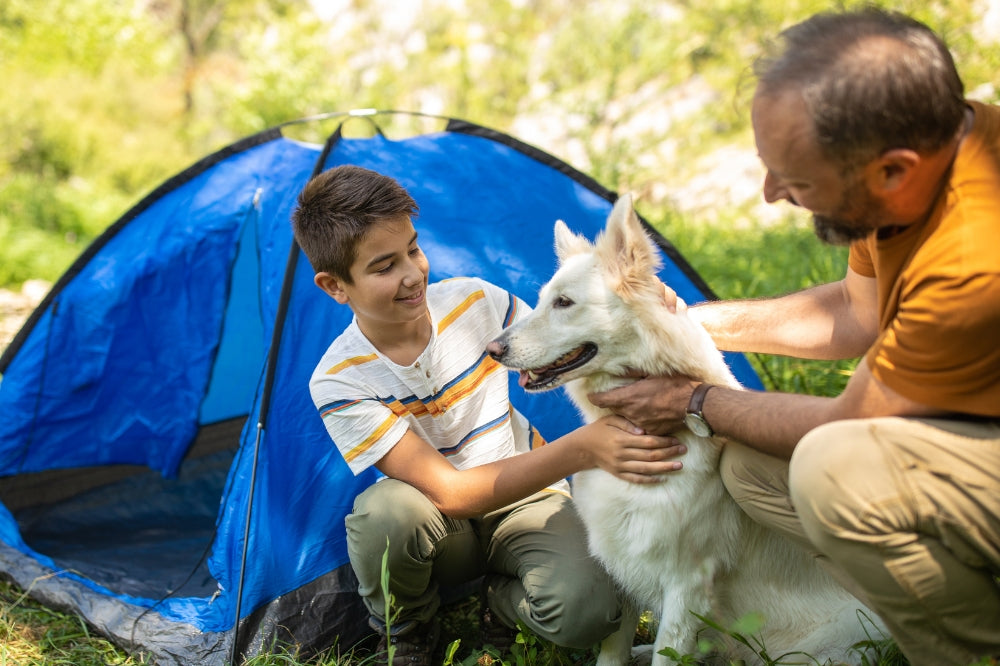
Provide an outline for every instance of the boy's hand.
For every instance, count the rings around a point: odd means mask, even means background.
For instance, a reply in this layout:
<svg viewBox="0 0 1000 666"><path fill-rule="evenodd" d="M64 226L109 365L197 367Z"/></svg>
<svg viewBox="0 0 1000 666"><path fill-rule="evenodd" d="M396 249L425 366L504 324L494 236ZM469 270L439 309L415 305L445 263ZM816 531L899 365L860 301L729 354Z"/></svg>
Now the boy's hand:
<svg viewBox="0 0 1000 666"><path fill-rule="evenodd" d="M609 415L583 427L578 431L591 463L588 467L598 467L623 480L634 483L655 483L663 480L660 475L681 469L683 463L672 459L685 453L687 449L675 437L649 435L626 419L616 415Z"/></svg>

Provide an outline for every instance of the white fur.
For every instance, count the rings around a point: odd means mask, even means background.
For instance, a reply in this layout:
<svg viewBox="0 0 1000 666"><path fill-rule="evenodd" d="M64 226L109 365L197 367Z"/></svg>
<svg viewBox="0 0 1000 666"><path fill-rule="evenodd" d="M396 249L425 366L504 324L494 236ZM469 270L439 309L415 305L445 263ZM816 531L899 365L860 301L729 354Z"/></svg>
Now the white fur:
<svg viewBox="0 0 1000 666"><path fill-rule="evenodd" d="M667 475L659 485L629 484L601 470L581 471L573 480L575 503L586 525L590 550L609 571L633 606L621 629L602 643L598 666L626 665L640 610L652 610L660 620L651 661L658 666L669 663L658 651L669 646L684 654L695 653L701 622L693 612L721 622L724 626L753 611L766 618L760 635L771 658L801 652L780 663L818 663L850 660L852 644L867 638L872 626L858 612L874 620L874 615L839 586L802 549L750 520L727 494L717 470L721 443L683 430L675 434L688 448L681 470ZM621 377L630 367L651 375L679 373L731 388L739 386L705 329L688 316L686 305L679 301L675 314L667 309L662 285L656 276L660 256L632 210L631 197L625 196L615 205L604 231L594 244L571 233L560 220L554 229L560 268L540 292L537 308L488 347L502 364L515 369L545 369L587 341L598 348L590 361L555 378L543 391L563 384L588 423L606 413L588 402L586 394L623 384ZM729 656L757 663L757 657L730 640Z"/></svg>

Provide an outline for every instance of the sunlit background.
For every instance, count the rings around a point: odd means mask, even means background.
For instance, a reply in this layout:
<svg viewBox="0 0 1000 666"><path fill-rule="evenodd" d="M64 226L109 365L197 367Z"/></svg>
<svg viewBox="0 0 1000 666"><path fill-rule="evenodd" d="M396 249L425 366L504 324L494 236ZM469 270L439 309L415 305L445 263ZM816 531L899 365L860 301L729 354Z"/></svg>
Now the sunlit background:
<svg viewBox="0 0 1000 666"><path fill-rule="evenodd" d="M804 219L786 206L764 206L758 191L762 176L748 127L749 63L776 31L830 4L812 0L726 0L710 2L625 0L16 0L0 2L0 290L0 320L14 293L43 290L97 234L162 181L199 158L251 133L291 120L325 112L371 107L457 117L507 132L566 161L615 191L633 191L640 211L662 228L669 218L726 229ZM885 4L912 14L942 33L954 50L971 97L997 101L996 72L1000 70L1000 0L905 1ZM441 122L380 120L389 136L439 129ZM360 120L348 129L363 134L372 128ZM0 346L8 339L0 328Z"/></svg>

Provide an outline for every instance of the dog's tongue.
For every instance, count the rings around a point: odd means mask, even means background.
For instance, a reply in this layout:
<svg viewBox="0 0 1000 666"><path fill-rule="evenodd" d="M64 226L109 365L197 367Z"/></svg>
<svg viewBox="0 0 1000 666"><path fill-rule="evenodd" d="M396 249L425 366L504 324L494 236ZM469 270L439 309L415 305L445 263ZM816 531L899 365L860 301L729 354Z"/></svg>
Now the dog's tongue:
<svg viewBox="0 0 1000 666"><path fill-rule="evenodd" d="M518 382L519 386L523 388L527 383L529 378L527 372L522 369L519 374Z"/></svg>

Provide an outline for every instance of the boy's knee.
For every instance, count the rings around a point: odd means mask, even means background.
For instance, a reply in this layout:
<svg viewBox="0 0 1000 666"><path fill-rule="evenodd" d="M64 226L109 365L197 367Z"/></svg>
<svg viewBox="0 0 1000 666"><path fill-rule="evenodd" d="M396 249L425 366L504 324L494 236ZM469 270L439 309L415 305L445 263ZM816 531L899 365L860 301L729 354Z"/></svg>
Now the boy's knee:
<svg viewBox="0 0 1000 666"><path fill-rule="evenodd" d="M565 614L548 622L539 623L546 629L542 637L562 647L574 649L584 649L592 647L619 628L621 620L621 612L615 613L605 607L602 613L598 606L592 602L576 608L576 615L573 608L568 605Z"/></svg>
<svg viewBox="0 0 1000 666"><path fill-rule="evenodd" d="M408 534L426 519L436 518L436 509L419 490L408 484L392 479L386 479L375 484L357 496L355 500L353 510L345 519L349 539L358 540L364 535L379 533L384 548L384 536L398 537L401 530Z"/></svg>
<svg viewBox="0 0 1000 666"><path fill-rule="evenodd" d="M571 648L590 648L619 628L621 619L621 605L618 593L609 580L592 580L590 585L579 579L575 585L562 589L557 599L527 599L535 625L543 638L564 647Z"/></svg>

